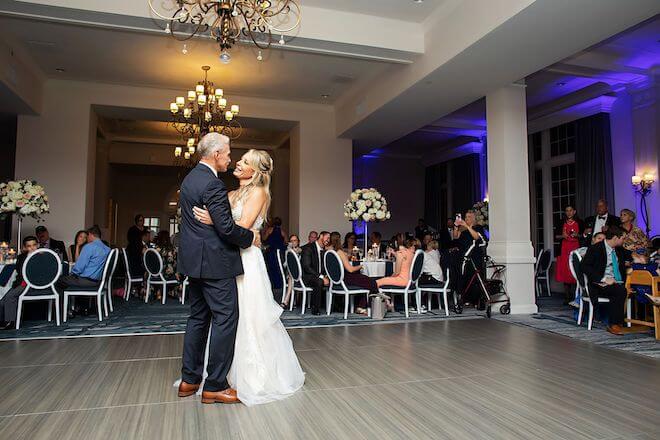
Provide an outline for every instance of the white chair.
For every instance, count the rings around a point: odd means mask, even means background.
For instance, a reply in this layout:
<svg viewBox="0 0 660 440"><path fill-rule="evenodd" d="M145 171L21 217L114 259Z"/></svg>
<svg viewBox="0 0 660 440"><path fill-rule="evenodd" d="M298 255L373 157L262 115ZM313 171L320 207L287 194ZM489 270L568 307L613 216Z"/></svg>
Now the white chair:
<svg viewBox="0 0 660 440"><path fill-rule="evenodd" d="M343 295L345 300L344 305L344 319L348 318L349 304L350 301L350 312L354 313L354 299L355 295L365 295L367 303L368 316L371 316L371 310L369 306L369 290L359 287L347 286L344 281L344 267L338 254L333 250L325 252L324 262L326 271L330 281L330 288L328 289L326 305L327 315L330 315L332 308L332 303L333 295Z"/></svg>
<svg viewBox="0 0 660 440"><path fill-rule="evenodd" d="M35 251L26 258L22 270L22 275L25 282L26 286L18 300L16 327L17 331L20 327L23 303L27 301L49 300L48 321L52 321L52 311L54 305L56 316L56 324L60 326L60 317L59 296L54 286L62 272L62 265L59 256L53 250L43 248ZM36 291L46 290L53 293L42 293L27 295L31 290Z"/></svg>
<svg viewBox="0 0 660 440"><path fill-rule="evenodd" d="M418 285L420 298L424 292L428 292L427 310L431 312L432 298L433 295L437 295L438 299L439 309L442 310L442 305L444 302L444 309L447 317L449 316L448 301L449 283L449 270L447 270L445 279L444 284L436 285L431 284L427 285L422 284ZM443 301L441 302L440 298L442 295ZM456 297L455 300L456 303Z"/></svg>
<svg viewBox="0 0 660 440"><path fill-rule="evenodd" d="M302 270L300 261L297 255L294 251L289 249L286 252L287 267L292 277L293 283L293 287L290 302L290 311L292 311L295 303L295 292L302 292L302 309L301 314L304 315L307 302L307 295L312 293L312 288L305 286L305 285L302 279Z"/></svg>
<svg viewBox="0 0 660 440"><path fill-rule="evenodd" d="M182 305L185 304L185 297L187 289L190 283L189 282L189 278L186 276L182 283L182 288L181 303Z"/></svg>
<svg viewBox="0 0 660 440"><path fill-rule="evenodd" d="M537 297L542 295L543 291L543 284L545 284L547 291L547 296L551 296L549 270L553 260L553 253L551 249L545 249L540 251L537 260L535 271L535 277L536 293Z"/></svg>
<svg viewBox="0 0 660 440"><path fill-rule="evenodd" d="M129 261L128 260L126 248L122 248L121 250L123 257L125 268L126 273L125 282L125 294L124 299L128 302L130 295L130 291L131 293L133 283L138 283L142 284L144 280L142 276L137 276L130 273Z"/></svg>
<svg viewBox="0 0 660 440"><path fill-rule="evenodd" d="M145 303L148 303L152 285L158 285L162 286L162 304L166 304L167 290L168 285L178 285L179 283L177 279L166 279L163 274L164 267L162 258L160 254L156 249L150 248L145 251L143 258L145 267L147 271L147 280L145 296Z"/></svg>
<svg viewBox="0 0 660 440"><path fill-rule="evenodd" d="M404 300L405 314L407 319L409 316L408 297L410 293L415 293L416 306L417 314L421 314L421 296L417 284L422 272L423 262L423 251L417 250L414 255L411 267L409 280L405 287L395 286L381 286L379 289L380 292L388 295L392 298L392 302L394 302L394 295L403 295Z"/></svg>
<svg viewBox="0 0 660 440"><path fill-rule="evenodd" d="M104 297L109 306L110 312L114 311L113 305L112 294L112 280L114 276L118 264L119 258L118 254L120 250L116 249L116 253L113 264L110 270L110 273L108 281L108 288L107 286L108 294Z"/></svg>
<svg viewBox="0 0 660 440"><path fill-rule="evenodd" d="M276 251L279 273L282 280L282 298L280 303L284 303L285 298L287 291L288 286L287 285L287 281L286 272L283 259L281 250L277 249Z"/></svg>
<svg viewBox="0 0 660 440"><path fill-rule="evenodd" d="M101 280L99 282L98 287L88 288L81 288L65 290L63 297L64 322L67 322L68 306L69 297L83 296L96 297L98 317L99 321L102 321L103 315L101 308L103 303L104 313L107 318L108 314L108 303L104 297L104 295L109 295L110 276L113 268L115 266L119 251L116 249L112 249L107 257L105 262Z"/></svg>

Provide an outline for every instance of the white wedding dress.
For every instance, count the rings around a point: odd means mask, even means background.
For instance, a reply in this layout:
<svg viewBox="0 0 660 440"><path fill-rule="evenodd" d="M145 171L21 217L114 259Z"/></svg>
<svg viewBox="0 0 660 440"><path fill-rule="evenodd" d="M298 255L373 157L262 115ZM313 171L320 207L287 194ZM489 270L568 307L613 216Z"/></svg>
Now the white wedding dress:
<svg viewBox="0 0 660 440"><path fill-rule="evenodd" d="M233 362L227 378L231 387L236 389L238 398L247 406L271 402L289 397L303 386L305 377L293 348L292 342L280 318L283 309L275 302L262 252L259 248L252 246L240 252L244 271L243 275L237 277L239 316ZM243 205L239 200L232 209L232 215L235 221L240 221ZM261 229L264 220L259 216L252 229ZM209 348L207 342L204 373L205 379Z"/></svg>

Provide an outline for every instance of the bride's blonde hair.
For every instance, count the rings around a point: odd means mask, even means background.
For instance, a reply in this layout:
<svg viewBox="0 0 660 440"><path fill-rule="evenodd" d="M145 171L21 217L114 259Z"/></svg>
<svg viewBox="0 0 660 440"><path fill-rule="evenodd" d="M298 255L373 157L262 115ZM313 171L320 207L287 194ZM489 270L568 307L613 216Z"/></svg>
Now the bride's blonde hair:
<svg viewBox="0 0 660 440"><path fill-rule="evenodd" d="M248 183L239 188L236 193L235 199L239 200L246 196L253 188L263 188L266 196L266 200L262 214L265 218L268 212L271 201L270 187L271 177L273 170L273 161L271 157L266 151L262 150L251 149L242 157L245 161L254 171L253 175Z"/></svg>

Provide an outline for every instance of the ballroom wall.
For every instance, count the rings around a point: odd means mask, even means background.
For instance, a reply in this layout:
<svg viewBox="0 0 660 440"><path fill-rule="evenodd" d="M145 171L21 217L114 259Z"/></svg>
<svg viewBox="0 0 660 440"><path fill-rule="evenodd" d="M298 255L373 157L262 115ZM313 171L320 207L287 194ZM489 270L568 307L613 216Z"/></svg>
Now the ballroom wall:
<svg viewBox="0 0 660 440"><path fill-rule="evenodd" d="M94 195L96 135L90 136L94 118L92 105L99 105L162 110L179 91L84 82L49 80L44 85L43 112L38 116L18 116L16 178L34 178L46 187L51 203L51 212L46 219L54 236L68 237L79 228L92 222L94 217ZM343 219L342 205L351 190L352 175L351 140L337 138L334 131L334 115L332 106L297 102L269 100L250 97L235 97L244 116L266 119L276 119L298 122L291 133L289 171L289 222L291 231L305 231L322 227L346 232L350 227ZM26 228L34 226L34 222L27 222Z"/></svg>

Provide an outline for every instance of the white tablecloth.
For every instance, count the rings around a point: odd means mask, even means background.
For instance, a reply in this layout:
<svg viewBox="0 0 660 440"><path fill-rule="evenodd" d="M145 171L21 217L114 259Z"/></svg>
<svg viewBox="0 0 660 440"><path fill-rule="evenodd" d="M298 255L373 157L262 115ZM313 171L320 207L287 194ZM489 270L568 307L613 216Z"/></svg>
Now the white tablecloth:
<svg viewBox="0 0 660 440"><path fill-rule="evenodd" d="M362 273L367 276L373 278L381 278L386 276L386 261L375 261L371 262L362 262L363 269L362 267Z"/></svg>

